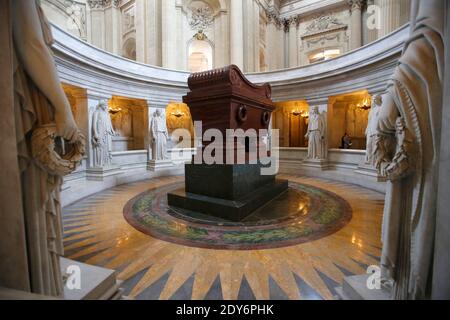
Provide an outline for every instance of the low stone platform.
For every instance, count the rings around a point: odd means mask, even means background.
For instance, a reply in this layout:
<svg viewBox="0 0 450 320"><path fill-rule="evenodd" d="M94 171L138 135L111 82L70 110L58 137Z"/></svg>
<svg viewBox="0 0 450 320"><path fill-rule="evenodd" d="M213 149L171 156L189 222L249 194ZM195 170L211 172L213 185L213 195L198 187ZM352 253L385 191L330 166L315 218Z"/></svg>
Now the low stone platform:
<svg viewBox="0 0 450 320"><path fill-rule="evenodd" d="M74 289L70 290L66 285L64 288L64 300L120 300L122 297L122 290L120 287L123 281L118 281L116 277L116 271L103 268L82 263L61 257L61 270L63 275L70 266L77 266L80 270L80 278L81 284L80 289Z"/></svg>
<svg viewBox="0 0 450 320"><path fill-rule="evenodd" d="M274 199L283 193L288 190L288 181L276 180L275 175L263 175L262 171L266 166L260 163L258 164L215 164L211 165L203 164L185 164L185 188L177 190L168 194L168 204L171 206L205 214L235 222L243 220L255 210Z"/></svg>
<svg viewBox="0 0 450 320"><path fill-rule="evenodd" d="M233 200L224 199L186 192L186 189L180 189L168 194L168 199L169 205L222 218L231 221L241 221L254 211L274 199L288 190L288 181L284 180L275 180L251 192L240 198Z"/></svg>
<svg viewBox="0 0 450 320"><path fill-rule="evenodd" d="M345 277L342 286L335 289L338 296L337 298L343 300L391 300L390 292L382 287L379 289L369 289L367 286L367 282L370 275L364 274L360 275Z"/></svg>

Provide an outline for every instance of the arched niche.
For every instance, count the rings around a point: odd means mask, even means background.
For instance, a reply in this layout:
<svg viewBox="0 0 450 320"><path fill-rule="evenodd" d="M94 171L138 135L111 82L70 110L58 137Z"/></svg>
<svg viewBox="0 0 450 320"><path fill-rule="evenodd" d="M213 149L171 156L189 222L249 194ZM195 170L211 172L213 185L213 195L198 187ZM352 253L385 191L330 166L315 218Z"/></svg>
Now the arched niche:
<svg viewBox="0 0 450 320"><path fill-rule="evenodd" d="M189 107L185 103L172 102L167 105L166 111L166 119L168 131L172 139L176 139L171 135L178 129L183 129L188 131L191 137L191 141L185 141L181 144L180 141L172 141L176 144L180 144L178 145L185 148L191 148L194 144L195 136L193 122Z"/></svg>
<svg viewBox="0 0 450 320"><path fill-rule="evenodd" d="M134 38L128 38L124 43L122 53L123 57L124 57L128 59L136 61L136 39Z"/></svg>
<svg viewBox="0 0 450 320"><path fill-rule="evenodd" d="M227 9L226 1L224 0L182 0L181 5L182 10L187 14L189 13L192 7L196 7L202 4L209 6L212 10L213 12L213 16L215 16L222 12L226 11Z"/></svg>
<svg viewBox="0 0 450 320"><path fill-rule="evenodd" d="M197 37L192 38L188 43L188 55L187 60L188 70L191 72L199 72L208 70L213 69L214 63L213 59L214 55L214 51L212 42L205 37Z"/></svg>
<svg viewBox="0 0 450 320"><path fill-rule="evenodd" d="M280 146L283 147L307 147L307 140L304 138L307 131L309 116L309 104L303 100L299 100L297 101L287 101L275 103L277 109L273 112L272 121L272 127L279 130Z"/></svg>
<svg viewBox="0 0 450 320"><path fill-rule="evenodd" d="M148 105L146 100L135 99L126 97L114 96L109 101L109 112L112 124L116 134L112 139L112 150L115 152L121 152L137 150L143 150L147 147L145 143L148 132Z"/></svg>
<svg viewBox="0 0 450 320"><path fill-rule="evenodd" d="M371 102L372 98L367 90L363 90L330 97L329 100L329 115L330 113L329 128L330 135L329 144L330 148L340 148L342 144L342 138L346 132L350 137L352 141L352 149L361 150L366 149L366 131L368 123L368 118L371 107Z"/></svg>

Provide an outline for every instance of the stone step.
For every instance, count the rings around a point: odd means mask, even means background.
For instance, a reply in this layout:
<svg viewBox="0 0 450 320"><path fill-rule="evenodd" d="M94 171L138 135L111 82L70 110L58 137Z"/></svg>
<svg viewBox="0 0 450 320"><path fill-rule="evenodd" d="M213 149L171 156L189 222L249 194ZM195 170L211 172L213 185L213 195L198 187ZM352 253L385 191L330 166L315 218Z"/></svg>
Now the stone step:
<svg viewBox="0 0 450 320"><path fill-rule="evenodd" d="M382 287L381 289L374 289L372 290L367 287L367 281L370 275L359 275L355 276L345 277L341 288L337 292L339 296L342 300L390 300L390 294L387 290Z"/></svg>
<svg viewBox="0 0 450 320"><path fill-rule="evenodd" d="M69 290L67 286L64 287L64 300L117 300L121 298L121 293L120 286L123 282L118 281L116 277L116 271L89 265L64 258L61 258L61 270L64 275L69 266L76 266L80 268L81 289L77 289Z"/></svg>

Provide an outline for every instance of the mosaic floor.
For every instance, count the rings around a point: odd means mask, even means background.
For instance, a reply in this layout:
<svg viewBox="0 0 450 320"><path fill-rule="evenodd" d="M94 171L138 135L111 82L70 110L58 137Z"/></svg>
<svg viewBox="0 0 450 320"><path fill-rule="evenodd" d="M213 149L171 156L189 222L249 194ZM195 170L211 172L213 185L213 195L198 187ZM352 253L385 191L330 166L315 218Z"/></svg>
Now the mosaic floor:
<svg viewBox="0 0 450 320"><path fill-rule="evenodd" d="M164 187L147 191L129 201L125 207L124 212L126 220L138 230L159 239L184 245L203 248L218 249L236 249L243 250L268 249L287 246L306 242L324 237L333 233L345 226L351 219L351 208L345 200L330 192L313 186L291 182L289 191L283 194L256 211L239 223L235 223L182 209L169 207L167 203L167 194L184 186L183 182L168 185Z"/></svg>
<svg viewBox="0 0 450 320"><path fill-rule="evenodd" d="M277 199L237 226L223 221L207 221L201 216L186 220L182 212L168 208L164 198L167 192L180 187L183 181L181 177L163 178L117 187L85 199L65 208L63 213L66 256L72 259L117 270L119 279L124 280L125 294L136 299L248 299L333 299L336 287L341 283L344 276L366 273L367 266L378 263L380 252L380 233L383 204L383 195L348 184L291 176L280 176L290 181L290 190L284 199Z"/></svg>

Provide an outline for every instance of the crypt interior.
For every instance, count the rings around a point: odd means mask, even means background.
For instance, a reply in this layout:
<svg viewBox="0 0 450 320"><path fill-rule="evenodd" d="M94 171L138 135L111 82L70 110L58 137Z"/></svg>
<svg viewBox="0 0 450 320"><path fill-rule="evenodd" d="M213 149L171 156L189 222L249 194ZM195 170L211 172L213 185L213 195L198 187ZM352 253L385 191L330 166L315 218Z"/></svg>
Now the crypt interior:
<svg viewBox="0 0 450 320"><path fill-rule="evenodd" d="M59 83L81 137L74 145L78 156L68 152L70 139L66 138L57 160L69 167L49 175L59 181L52 191L60 221L55 228L60 228L61 254L34 260L22 258L56 244L30 245L38 236L48 235L48 221L31 228L26 195L15 208L13 203L20 193L44 194L23 178L16 190L9 181L22 161L15 135L14 120L1 121L2 174L8 177L1 185L2 201L0 299L44 299L52 297L71 300L335 300L450 299L450 256L449 171L450 105L449 70L450 6L447 1L387 0L40 0L54 42L49 46ZM207 139L207 128L225 133L225 129L259 129L257 146L268 151L251 164L250 138L245 140L245 164L197 163L196 159L207 152L217 139ZM13 81L2 75L1 91L17 124L17 84L14 65L22 63L18 38L12 36L20 10L13 1L4 1L0 17L2 50L12 55L0 54L2 70L10 69ZM45 139L31 133L23 135L38 169L42 170L43 153L35 150L34 143L51 153L58 149L59 138ZM276 171L266 177L256 171L266 157L276 164ZM25 60L23 68L40 90L46 86L33 77ZM74 278L73 265L80 269L81 279ZM37 210L38 220L49 213ZM80 280L82 289L70 288ZM41 74L42 83L52 82ZM220 148L210 153L216 157ZM7 231L9 220L14 227Z"/></svg>

